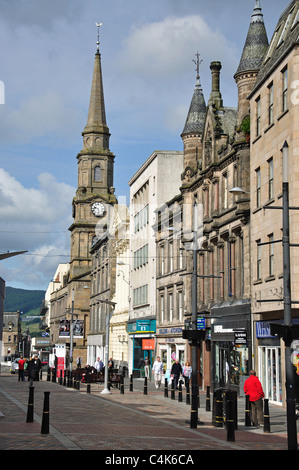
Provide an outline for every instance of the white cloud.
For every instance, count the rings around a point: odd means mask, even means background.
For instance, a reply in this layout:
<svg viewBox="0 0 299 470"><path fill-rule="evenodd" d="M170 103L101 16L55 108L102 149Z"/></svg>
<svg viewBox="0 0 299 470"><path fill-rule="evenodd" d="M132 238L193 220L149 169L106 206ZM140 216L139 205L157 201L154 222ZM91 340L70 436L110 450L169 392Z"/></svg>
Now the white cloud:
<svg viewBox="0 0 299 470"><path fill-rule="evenodd" d="M18 181L4 170L0 168L0 219L6 222L1 225L0 236L0 252L26 250L27 254L0 262L1 272L1 277L5 279L8 284L12 283L16 284L23 283L32 288L45 288L56 268L59 262L65 262L69 261L70 245L70 233L68 229L72 221L71 212L71 202L75 192L75 188L57 180L52 174L44 173L39 175L37 188L26 188Z"/></svg>
<svg viewBox="0 0 299 470"><path fill-rule="evenodd" d="M211 60L224 59L226 62L231 61L235 62L235 49L229 41L218 31L213 31L199 15L190 15L183 17L167 17L161 21L145 24L140 27L134 27L129 37L126 39L122 53L122 69L128 73L133 73L143 77L146 76L153 80L160 80L164 77L170 83L175 76L176 78L186 74L186 64L190 64L190 58L198 51L205 60Z"/></svg>

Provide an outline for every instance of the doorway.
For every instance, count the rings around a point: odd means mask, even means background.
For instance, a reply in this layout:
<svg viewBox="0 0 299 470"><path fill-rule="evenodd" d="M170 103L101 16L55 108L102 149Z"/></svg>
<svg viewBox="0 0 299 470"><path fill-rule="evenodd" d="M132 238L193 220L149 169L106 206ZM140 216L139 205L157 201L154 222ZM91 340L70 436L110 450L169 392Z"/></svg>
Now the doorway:
<svg viewBox="0 0 299 470"><path fill-rule="evenodd" d="M273 402L281 404L282 402L282 395L281 372L281 348L279 347L261 346L263 347L259 347L259 377L261 381L264 391L266 398Z"/></svg>

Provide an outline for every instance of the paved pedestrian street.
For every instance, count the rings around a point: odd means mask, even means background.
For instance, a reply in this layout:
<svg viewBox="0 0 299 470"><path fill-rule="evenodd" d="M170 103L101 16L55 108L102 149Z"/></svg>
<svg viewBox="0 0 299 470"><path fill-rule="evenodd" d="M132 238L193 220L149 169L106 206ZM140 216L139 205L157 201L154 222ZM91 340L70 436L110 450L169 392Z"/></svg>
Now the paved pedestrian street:
<svg viewBox="0 0 299 470"><path fill-rule="evenodd" d="M26 422L29 410L29 382L18 382L16 375L0 374L0 450L44 450L48 451L69 450L102 451L99 458L106 464L116 465L125 463L135 467L142 462L132 458L149 459L151 464L193 464L200 458L200 450L209 451L288 450L286 426L286 411L278 406L270 406L270 433L264 433L263 428L245 427L245 423L243 399L238 399L238 428L234 433L234 441L227 441L227 429L212 426L212 411L205 411L205 395L201 396L199 418L202 423L195 429L190 429L190 405L186 404L183 390L183 402L178 402L178 395L173 401L170 392L168 398L164 397L164 389L155 390L151 382L147 386L148 393L144 394L143 381L134 381L134 390L130 392L127 378L123 394L117 389L111 389L111 394L101 394L104 385L92 384L88 394L86 384L81 384L80 390L44 380L34 383L33 422ZM44 412L45 392L49 392L49 413ZM48 432L41 433L44 423L48 423ZM160 458L159 463L153 461Z"/></svg>

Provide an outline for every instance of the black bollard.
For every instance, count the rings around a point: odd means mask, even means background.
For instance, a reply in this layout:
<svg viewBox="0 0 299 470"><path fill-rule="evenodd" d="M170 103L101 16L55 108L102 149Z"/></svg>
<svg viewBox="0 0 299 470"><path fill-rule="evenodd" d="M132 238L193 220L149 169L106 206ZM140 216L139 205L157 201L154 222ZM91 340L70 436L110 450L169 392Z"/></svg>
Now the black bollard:
<svg viewBox="0 0 299 470"><path fill-rule="evenodd" d="M60 370L59 384L62 385L63 381L62 372L62 370Z"/></svg>
<svg viewBox="0 0 299 470"><path fill-rule="evenodd" d="M250 408L250 406L249 395L246 395L245 412L245 426L251 426Z"/></svg>
<svg viewBox="0 0 299 470"><path fill-rule="evenodd" d="M123 375L121 375L120 380L120 393L123 394L124 394L124 379Z"/></svg>
<svg viewBox="0 0 299 470"><path fill-rule="evenodd" d="M47 381L50 381L51 371L50 367L48 367L47 372Z"/></svg>
<svg viewBox="0 0 299 470"><path fill-rule="evenodd" d="M44 404L43 413L41 430L41 434L49 434L49 398L50 392L44 392Z"/></svg>
<svg viewBox="0 0 299 470"><path fill-rule="evenodd" d="M40 369L40 379L42 382L42 369Z"/></svg>
<svg viewBox="0 0 299 470"><path fill-rule="evenodd" d="M223 402L222 393L221 389L218 389L214 391L213 398L213 417L212 424L216 427L223 427Z"/></svg>
<svg viewBox="0 0 299 470"><path fill-rule="evenodd" d="M227 392L226 407L226 419L227 437L227 441L234 442L235 442L235 423L233 409L233 405L232 396L228 393Z"/></svg>
<svg viewBox="0 0 299 470"><path fill-rule="evenodd" d="M171 387L171 399L174 400L175 400L175 392L174 385L174 381L172 378Z"/></svg>
<svg viewBox="0 0 299 470"><path fill-rule="evenodd" d="M130 377L130 386L129 391L132 392L133 392L133 374L131 374Z"/></svg>
<svg viewBox="0 0 299 470"><path fill-rule="evenodd" d="M268 399L264 399L264 433L270 433L270 423L269 406L269 401Z"/></svg>
<svg viewBox="0 0 299 470"><path fill-rule="evenodd" d="M164 380L164 397L168 398L168 380L166 377Z"/></svg>
<svg viewBox="0 0 299 470"><path fill-rule="evenodd" d="M76 389L77 387L77 374L75 370L73 373L73 388Z"/></svg>
<svg viewBox="0 0 299 470"><path fill-rule="evenodd" d="M182 402L183 401L182 396L182 382L183 381L179 380L179 389L178 398L178 402Z"/></svg>
<svg viewBox="0 0 299 470"><path fill-rule="evenodd" d="M190 405L190 387L189 383L187 384L186 385L186 404L189 405Z"/></svg>
<svg viewBox="0 0 299 470"><path fill-rule="evenodd" d="M28 402L27 417L26 422L29 423L33 422L34 403L34 388L33 386L29 386L29 397Z"/></svg>
<svg viewBox="0 0 299 470"><path fill-rule="evenodd" d="M64 371L63 386L66 386L66 373L67 373L65 369Z"/></svg>
<svg viewBox="0 0 299 470"><path fill-rule="evenodd" d="M198 387L198 391L197 402L198 408L200 408L200 394L199 389Z"/></svg>
<svg viewBox="0 0 299 470"><path fill-rule="evenodd" d="M89 382L87 385L87 393L90 393L91 391L91 386Z"/></svg>
<svg viewBox="0 0 299 470"><path fill-rule="evenodd" d="M143 391L144 395L147 395L147 377L145 377L144 384L144 393Z"/></svg>
<svg viewBox="0 0 299 470"><path fill-rule="evenodd" d="M206 401L206 411L210 411L210 386L207 386Z"/></svg>

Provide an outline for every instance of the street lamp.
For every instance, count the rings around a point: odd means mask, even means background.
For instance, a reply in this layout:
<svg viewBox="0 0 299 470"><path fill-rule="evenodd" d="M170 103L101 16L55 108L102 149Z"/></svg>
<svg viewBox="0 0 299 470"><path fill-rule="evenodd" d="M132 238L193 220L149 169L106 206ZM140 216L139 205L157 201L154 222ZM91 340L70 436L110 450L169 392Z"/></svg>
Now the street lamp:
<svg viewBox="0 0 299 470"><path fill-rule="evenodd" d="M70 357L69 368L70 374L72 371L73 353L73 325L74 307L74 289L72 289L72 298L71 309L71 313L70 332Z"/></svg>
<svg viewBox="0 0 299 470"><path fill-rule="evenodd" d="M284 322L282 325L270 323L271 334L281 337L285 344L285 363L286 385L287 422L288 450L297 450L297 430L296 419L295 396L295 384L293 366L291 360L292 349L291 348L291 343L298 333L298 329L292 325L291 304L296 302L292 302L291 297L290 262L290 246L299 246L295 244L290 245L289 232L289 192L288 169L288 156L289 146L285 140L282 150L282 206L264 206L264 209L278 209L282 210L282 214L283 236L282 240L283 248L283 275L284 305ZM291 207L291 209L299 210L299 207Z"/></svg>
<svg viewBox="0 0 299 470"><path fill-rule="evenodd" d="M105 365L104 384L104 388L101 393L102 394L109 394L111 393L108 388L108 367L109 347L109 339L110 321L112 316L114 312L116 303L107 300L97 299L99 302L113 306L113 308L106 317L106 335L105 356Z"/></svg>
<svg viewBox="0 0 299 470"><path fill-rule="evenodd" d="M192 291L191 295L192 309L192 328L189 330L183 330L183 338L191 342L191 365L192 369L191 382L191 407L190 428L197 428L197 424L204 424L198 420L198 391L199 385L198 385L197 362L198 342L204 338L205 332L197 330L197 254L198 250L197 245L197 206L196 202L193 206L193 241L192 245L193 255L192 282Z"/></svg>

